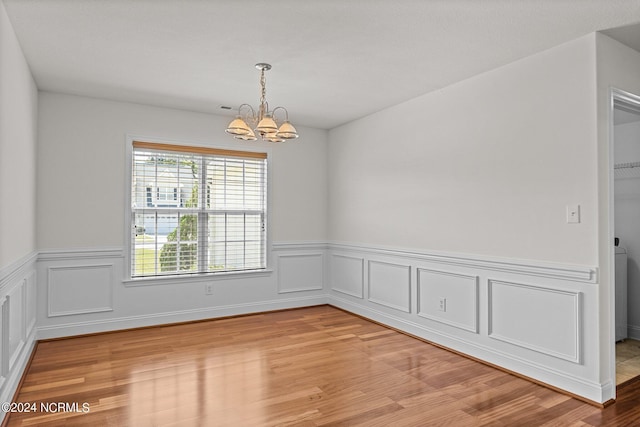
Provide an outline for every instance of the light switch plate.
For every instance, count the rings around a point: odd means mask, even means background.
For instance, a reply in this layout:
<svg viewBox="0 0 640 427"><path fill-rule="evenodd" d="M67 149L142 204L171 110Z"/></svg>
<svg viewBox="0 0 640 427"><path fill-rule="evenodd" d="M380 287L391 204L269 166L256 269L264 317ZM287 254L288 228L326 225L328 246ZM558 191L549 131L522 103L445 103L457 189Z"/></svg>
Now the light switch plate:
<svg viewBox="0 0 640 427"><path fill-rule="evenodd" d="M574 223L580 223L580 205L576 204L571 204L573 205L567 205L566 209L567 223L571 224Z"/></svg>

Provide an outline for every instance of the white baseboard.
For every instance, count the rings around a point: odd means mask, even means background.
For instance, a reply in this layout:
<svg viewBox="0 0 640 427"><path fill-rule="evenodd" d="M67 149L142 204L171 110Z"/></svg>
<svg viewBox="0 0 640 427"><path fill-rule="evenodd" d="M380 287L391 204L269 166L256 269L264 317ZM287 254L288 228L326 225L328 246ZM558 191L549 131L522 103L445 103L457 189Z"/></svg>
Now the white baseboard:
<svg viewBox="0 0 640 427"><path fill-rule="evenodd" d="M627 338L631 339L640 340L640 326L634 325L627 325Z"/></svg>
<svg viewBox="0 0 640 427"><path fill-rule="evenodd" d="M328 299L323 295L283 299L253 303L249 303L170 312L136 316L131 316L81 322L77 322L47 326L38 328L38 340L48 339L135 328L175 323L212 319L223 317L280 310L326 304Z"/></svg>

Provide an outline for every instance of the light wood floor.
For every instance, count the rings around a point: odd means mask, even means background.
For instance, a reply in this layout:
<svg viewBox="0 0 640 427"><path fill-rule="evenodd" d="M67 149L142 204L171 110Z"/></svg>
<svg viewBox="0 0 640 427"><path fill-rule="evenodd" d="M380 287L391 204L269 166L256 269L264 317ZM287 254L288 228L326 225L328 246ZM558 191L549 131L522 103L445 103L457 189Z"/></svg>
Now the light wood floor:
<svg viewBox="0 0 640 427"><path fill-rule="evenodd" d="M640 387L633 384L621 390L617 403L601 409L328 306L319 306L304 309L44 342L39 344L16 401L29 403L60 402L69 405L59 413L13 413L8 421L10 426L320 426L549 426L593 426L640 425ZM88 404L89 412L83 413L83 403Z"/></svg>
<svg viewBox="0 0 640 427"><path fill-rule="evenodd" d="M628 339L616 343L616 384L620 385L639 376L640 376L640 341L632 339Z"/></svg>

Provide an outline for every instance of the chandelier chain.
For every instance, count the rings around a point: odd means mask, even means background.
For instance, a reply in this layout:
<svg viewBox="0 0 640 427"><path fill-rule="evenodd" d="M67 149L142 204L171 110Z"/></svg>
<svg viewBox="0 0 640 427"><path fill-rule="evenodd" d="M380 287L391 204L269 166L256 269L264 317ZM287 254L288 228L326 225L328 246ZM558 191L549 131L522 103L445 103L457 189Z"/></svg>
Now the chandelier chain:
<svg viewBox="0 0 640 427"><path fill-rule="evenodd" d="M261 71L260 81L261 87L261 94L260 103L261 105L265 104L266 100L266 85L265 72L264 67Z"/></svg>

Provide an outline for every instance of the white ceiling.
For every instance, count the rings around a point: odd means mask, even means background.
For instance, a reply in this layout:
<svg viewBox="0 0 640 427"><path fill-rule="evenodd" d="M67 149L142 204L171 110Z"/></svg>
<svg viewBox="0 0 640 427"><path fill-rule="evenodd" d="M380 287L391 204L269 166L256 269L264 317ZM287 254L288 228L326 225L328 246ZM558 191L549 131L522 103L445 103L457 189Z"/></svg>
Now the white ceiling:
<svg viewBox="0 0 640 427"><path fill-rule="evenodd" d="M271 106L287 106L292 123L328 129L592 32L640 22L640 0L219 0L3 0L39 89L223 114L220 105L236 107L242 103L257 104L259 96L257 62L270 62L274 68L267 73L267 98ZM631 41L639 33L628 32Z"/></svg>

